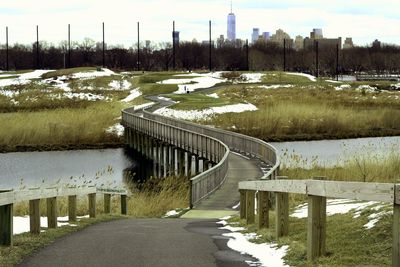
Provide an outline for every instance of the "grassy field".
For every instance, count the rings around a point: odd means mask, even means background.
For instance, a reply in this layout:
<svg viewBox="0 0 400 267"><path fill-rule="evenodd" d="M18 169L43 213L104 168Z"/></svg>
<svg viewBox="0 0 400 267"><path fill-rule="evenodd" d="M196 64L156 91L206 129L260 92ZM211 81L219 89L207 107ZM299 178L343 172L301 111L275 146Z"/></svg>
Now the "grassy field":
<svg viewBox="0 0 400 267"><path fill-rule="evenodd" d="M235 114L231 113L217 115L210 121L206 122L227 129L236 129L235 131L270 141L291 140L332 139L356 137L395 135L400 134L400 102L391 92L371 93L364 93L353 90L349 91L336 91L332 89L320 88L305 88L299 87L262 90L264 89L242 86L236 86L219 91L219 94L230 99L242 99L254 104L258 107L258 111Z"/></svg>

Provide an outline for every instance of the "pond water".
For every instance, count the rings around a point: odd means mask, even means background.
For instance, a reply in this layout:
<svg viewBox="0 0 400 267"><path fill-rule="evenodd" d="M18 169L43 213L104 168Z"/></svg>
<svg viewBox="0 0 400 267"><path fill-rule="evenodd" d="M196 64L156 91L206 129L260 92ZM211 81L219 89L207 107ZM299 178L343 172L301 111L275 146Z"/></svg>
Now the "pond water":
<svg viewBox="0 0 400 267"><path fill-rule="evenodd" d="M21 152L0 154L0 189L22 189L34 187L48 187L66 185L94 185L98 187L117 188L124 186L127 171L136 171L141 162L143 166L143 160L135 160L136 156L126 149L117 149L86 150L66 151L36 152ZM332 140L272 143L280 152L282 163L286 166L292 166L310 167L316 164L327 167L341 164L352 158L368 154L383 158L390 153L400 153L400 137L384 137L382 138L367 138L340 140Z"/></svg>
<svg viewBox="0 0 400 267"><path fill-rule="evenodd" d="M290 167L298 166L299 167L309 167L317 165L321 166L330 167L337 165L341 165L350 160L357 158L367 158L372 157L376 159L383 159L392 153L400 154L400 139L399 135L394 137L386 137L364 138L353 139L333 140L307 141L293 142L275 142L271 143L280 153L281 161L285 166Z"/></svg>
<svg viewBox="0 0 400 267"><path fill-rule="evenodd" d="M121 188L124 184L124 170L131 168L136 163L127 150L120 148L118 149L84 150L68 151L30 152L21 152L0 154L0 189L7 189L12 188L17 189L21 189L33 187L48 187L64 185L83 185L87 184L111 188Z"/></svg>

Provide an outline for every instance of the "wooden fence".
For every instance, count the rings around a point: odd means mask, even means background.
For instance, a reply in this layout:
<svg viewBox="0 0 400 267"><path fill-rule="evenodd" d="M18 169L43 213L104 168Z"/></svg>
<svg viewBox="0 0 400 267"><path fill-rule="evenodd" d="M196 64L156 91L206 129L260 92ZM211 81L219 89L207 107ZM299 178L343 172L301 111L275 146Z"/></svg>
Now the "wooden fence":
<svg viewBox="0 0 400 267"><path fill-rule="evenodd" d="M394 267L400 266L400 184L377 183L350 182L315 180L288 180L283 177L277 177L277 180L261 181L247 181L239 183L240 201L240 218L246 219L247 223L255 223L255 197L257 190L257 205L258 217L257 224L259 228L269 227L269 193L275 193L275 209L276 215L275 232L277 238L288 235L289 229L289 193L304 194L308 196L308 213L307 236L307 257L310 262L325 254L326 228L326 198L341 198L365 201L375 201L393 203L393 246L392 261Z"/></svg>
<svg viewBox="0 0 400 267"><path fill-rule="evenodd" d="M127 190L113 190L91 187L56 187L54 188L37 188L33 189L16 191L12 190L0 190L0 245L7 246L12 246L13 242L13 205L18 202L29 201L30 231L33 234L40 234L40 199L46 199L47 211L48 228L57 228L57 197L68 197L68 214L70 222L76 221L77 196L87 195L89 203L88 211L91 218L96 217L96 195L100 193L104 195L104 213L111 213L111 195L120 195L121 199L121 214L127 214Z"/></svg>

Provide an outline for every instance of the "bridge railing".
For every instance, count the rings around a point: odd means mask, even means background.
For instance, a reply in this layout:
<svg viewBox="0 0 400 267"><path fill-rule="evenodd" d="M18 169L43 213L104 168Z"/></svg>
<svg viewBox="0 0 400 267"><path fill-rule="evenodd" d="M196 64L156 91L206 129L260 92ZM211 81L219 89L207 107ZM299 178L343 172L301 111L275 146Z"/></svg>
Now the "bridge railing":
<svg viewBox="0 0 400 267"><path fill-rule="evenodd" d="M189 152L217 163L215 166L191 178L191 192L190 205L196 205L202 199L206 197L219 188L225 180L228 169L228 158L230 150L224 143L217 139L198 132L172 125L145 117L141 117L137 115L135 110L130 108L122 111L122 122L124 126L147 135L154 138L175 146Z"/></svg>
<svg viewBox="0 0 400 267"><path fill-rule="evenodd" d="M210 136L221 141L227 145L231 150L250 155L258 158L271 165L271 169L260 179L267 179L269 180L274 179L278 175L280 163L277 150L271 145L259 139L245 135L224 130L201 125L190 122L180 120L166 117L143 110L144 117L170 125L173 125L180 128Z"/></svg>
<svg viewBox="0 0 400 267"><path fill-rule="evenodd" d="M393 204L393 249L392 258L393 266L400 266L400 184L378 183L351 182L335 181L313 180L287 180L286 177L277 177L277 180L263 181L245 181L239 183L240 199L240 218L246 219L247 223L255 223L255 197L257 190L257 205L258 219L257 224L259 228L269 227L269 193L275 193L275 230L277 238L288 235L289 227L289 193L303 194L308 196L307 250L307 257L310 262L325 254L326 230L326 198L340 198L364 201L376 201L389 203Z"/></svg>
<svg viewBox="0 0 400 267"><path fill-rule="evenodd" d="M57 228L57 197L68 197L68 216L70 222L76 221L77 196L87 195L89 202L88 213L91 218L96 217L96 195L100 193L104 195L104 213L111 213L111 195L121 195L121 214L127 214L127 198L128 192L124 189L119 190L113 189L79 186L81 187L63 187L41 188L35 188L24 190L0 190L0 245L8 246L12 246L13 242L13 205L18 202L29 201L30 232L36 234L40 234L40 199L46 199L47 205L47 210L48 228Z"/></svg>

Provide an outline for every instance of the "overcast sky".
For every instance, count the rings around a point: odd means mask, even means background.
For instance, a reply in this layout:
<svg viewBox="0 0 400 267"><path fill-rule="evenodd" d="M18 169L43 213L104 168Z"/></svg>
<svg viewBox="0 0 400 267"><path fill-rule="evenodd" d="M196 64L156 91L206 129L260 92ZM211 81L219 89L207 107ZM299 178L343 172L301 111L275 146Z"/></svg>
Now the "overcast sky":
<svg viewBox="0 0 400 267"><path fill-rule="evenodd" d="M136 23L140 21L141 40L164 41L171 42L172 21L176 20L176 30L180 31L181 40L191 40L195 38L199 41L208 39L208 20L212 20L212 36L214 40L221 34L226 35L226 27L227 15L230 10L230 0L114 0L110 1L88 0L70 0L66 1L48 0L1 0L0 11L0 43L4 43L5 37L5 27L9 26L9 37L10 43L32 43L35 39L35 27L39 24L40 40L57 43L67 38L67 24L71 23L71 39L81 41L85 36L101 42L101 24L104 20L106 27L106 42L110 44L121 44L127 47L135 43L137 34ZM325 37L352 37L356 44L363 45L371 43L375 38L384 42L400 44L400 0L337 0L327 1L305 0L256 1L236 0L233 3L233 11L236 15L237 29L237 37L243 39L251 39L252 27L259 27L261 32L268 31L272 33L280 28L288 32L293 38L297 35L308 36L312 28L322 28Z"/></svg>

